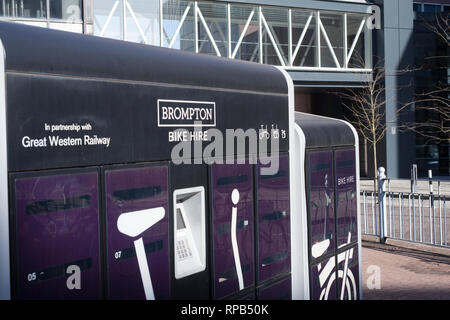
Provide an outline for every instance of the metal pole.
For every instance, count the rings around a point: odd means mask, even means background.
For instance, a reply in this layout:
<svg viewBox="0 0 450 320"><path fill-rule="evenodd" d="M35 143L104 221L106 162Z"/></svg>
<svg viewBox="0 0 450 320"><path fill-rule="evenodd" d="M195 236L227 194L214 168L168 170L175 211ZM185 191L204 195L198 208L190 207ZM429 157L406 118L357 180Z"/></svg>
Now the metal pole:
<svg viewBox="0 0 450 320"><path fill-rule="evenodd" d="M344 23L343 30L343 40L344 48L343 46L344 51L343 56L344 54L343 68L347 69L348 67L348 57L347 59L348 51L348 38L347 36L348 32L347 27L348 29L348 24L347 22L348 18L348 14L346 13L344 13L343 18L343 25Z"/></svg>
<svg viewBox="0 0 450 320"><path fill-rule="evenodd" d="M127 41L127 28L126 11L126 0L122 0L122 20L123 24L122 28L123 34L123 40Z"/></svg>
<svg viewBox="0 0 450 320"><path fill-rule="evenodd" d="M421 197L421 242L424 242L425 240L424 227L425 223L424 218L424 211L425 213L424 206L424 197Z"/></svg>
<svg viewBox="0 0 450 320"><path fill-rule="evenodd" d="M250 14L242 31L238 40L232 53L231 58L234 59L236 55L244 37L251 22L255 13L255 9L253 9ZM231 32L229 33L231 34ZM231 35L229 36L231 37Z"/></svg>
<svg viewBox="0 0 450 320"><path fill-rule="evenodd" d="M364 190L363 195L363 209L364 225L364 233L367 234L367 220L366 203L366 193Z"/></svg>
<svg viewBox="0 0 450 320"><path fill-rule="evenodd" d="M200 21L203 25L206 32L215 51L217 56L221 56L221 54L219 48L218 48L214 38L210 31L206 21L200 9L198 7L196 8L197 12L198 18L200 18Z"/></svg>
<svg viewBox="0 0 450 320"><path fill-rule="evenodd" d="M442 230L443 232L442 223L442 210L441 201L442 203L441 194L440 181L438 181L438 196L439 214L439 220L440 238L440 244L442 247L443 243L443 238Z"/></svg>
<svg viewBox="0 0 450 320"><path fill-rule="evenodd" d="M198 4L196 0L194 3L194 37L195 45L194 43L195 52L198 53L199 51L199 44L198 23Z"/></svg>
<svg viewBox="0 0 450 320"><path fill-rule="evenodd" d="M411 168L411 193L416 193L417 191L417 166L415 163Z"/></svg>
<svg viewBox="0 0 450 320"><path fill-rule="evenodd" d="M50 9L50 0L46 0L46 16L47 24L47 28L50 28L50 12L49 7Z"/></svg>
<svg viewBox="0 0 450 320"><path fill-rule="evenodd" d="M285 63L280 51L279 50L277 43L274 38L272 34L271 30L262 12L261 13L261 20L266 30L266 34L268 35L270 41L271 41L276 54L282 66L285 66Z"/></svg>
<svg viewBox="0 0 450 320"><path fill-rule="evenodd" d="M378 198L379 196L380 224L380 242L383 243L386 241L387 222L386 201L386 184L385 186L386 179L385 168L381 167L378 170L378 176L379 190Z"/></svg>
<svg viewBox="0 0 450 320"><path fill-rule="evenodd" d="M400 233L400 239L403 239L403 221L402 216L403 212L402 208L403 198L403 194L401 193L399 193L399 215Z"/></svg>
<svg viewBox="0 0 450 320"><path fill-rule="evenodd" d="M443 243L443 237L442 230L443 232L442 217L442 210L441 202L442 200L440 195L440 193L438 197L439 213L439 222L440 240L440 244L442 247Z"/></svg>
<svg viewBox="0 0 450 320"><path fill-rule="evenodd" d="M305 37L311 22L314 16L314 14L315 13L311 12L309 17L303 29L299 39L297 43L293 53L292 54L292 62L294 63L296 57ZM315 36L314 34L311 38L311 40L309 45L308 46L308 50L310 47L312 42L311 42L314 38ZM307 53L304 54L307 55Z"/></svg>
<svg viewBox="0 0 450 320"><path fill-rule="evenodd" d="M443 209L444 211L444 227L445 243L446 247L448 245L448 241L447 238L448 240L447 236L448 238L447 231L447 221L446 204L446 198L444 197Z"/></svg>
<svg viewBox="0 0 450 320"><path fill-rule="evenodd" d="M292 10L290 7L288 10L288 64L291 68L293 66L292 51L292 46L293 42L292 37Z"/></svg>
<svg viewBox="0 0 450 320"><path fill-rule="evenodd" d="M432 174L432 170L428 170L429 186L429 213L430 233L430 243L434 244L434 200L433 191Z"/></svg>
<svg viewBox="0 0 450 320"><path fill-rule="evenodd" d="M159 15L160 39L160 47L163 47L164 43L164 38L163 33L164 35L163 17L163 0L159 0Z"/></svg>
<svg viewBox="0 0 450 320"><path fill-rule="evenodd" d="M350 61L359 39L362 32L364 28L365 25L366 27L366 18L364 18L361 23L354 39L349 51L347 55L347 61L345 61L346 65L346 68L348 68L348 64ZM364 45L368 47L372 44L368 45L368 39L366 39L366 44ZM368 66L369 68L370 63L365 63L367 68ZM366 38L368 38L367 35L368 34L372 34L365 32ZM370 51L369 51L367 52L372 52ZM372 55L372 53L369 54Z"/></svg>
<svg viewBox="0 0 450 320"><path fill-rule="evenodd" d="M129 2L127 0L126 2L126 6L138 30L144 44L148 44L148 41L143 30L140 25L138 20Z"/></svg>
<svg viewBox="0 0 450 320"><path fill-rule="evenodd" d="M408 203L409 219L409 235L411 242L412 240L412 218L411 201L411 194L409 194L408 197Z"/></svg>
<svg viewBox="0 0 450 320"><path fill-rule="evenodd" d="M82 5L82 10L83 14L82 18L83 22L83 33L86 34L93 34L94 17L93 8L93 0L83 0Z"/></svg>
<svg viewBox="0 0 450 320"><path fill-rule="evenodd" d="M415 202L415 197L414 193L412 197L413 211L413 221L412 219L413 227L413 239L415 242L416 238L416 230L415 226L416 226L415 224L416 220L414 219L416 219Z"/></svg>
<svg viewBox="0 0 450 320"><path fill-rule="evenodd" d="M262 20L262 8L260 5L258 8L258 26L259 32L258 36L259 42L259 63L263 64L263 39Z"/></svg>
<svg viewBox="0 0 450 320"><path fill-rule="evenodd" d="M392 223L390 227L390 228L392 231L391 235L389 236L393 237L391 236L395 237L396 232L395 231L395 225L396 227L395 218L395 212L393 206L393 197L394 199L393 193L392 195L389 189L389 202L390 210L389 208L391 219L392 219ZM389 187L390 185L390 179L389 181ZM390 190L390 187L389 188Z"/></svg>
<svg viewBox="0 0 450 320"><path fill-rule="evenodd" d="M388 196L389 214L389 237L392 237L393 233L393 216L391 199L392 195L391 197L390 180L391 179L387 179L388 185Z"/></svg>
<svg viewBox="0 0 450 320"><path fill-rule="evenodd" d="M320 11L317 10L316 13L316 42L317 46L316 55L316 67L321 68L321 40L320 21Z"/></svg>
<svg viewBox="0 0 450 320"><path fill-rule="evenodd" d="M191 4L189 4L186 8L184 12L174 33L168 47L171 48L174 44L178 35L180 32L184 22L191 8ZM180 43L181 41L181 35L180 37Z"/></svg>
<svg viewBox="0 0 450 320"><path fill-rule="evenodd" d="M319 26L324 39L326 44L328 47L334 62L337 68L342 68L340 65L339 61L337 58L330 40L324 27L320 19L319 20Z"/></svg>
<svg viewBox="0 0 450 320"><path fill-rule="evenodd" d="M372 226L373 234L376 235L377 233L377 229L375 215L376 215L375 210L376 210L375 203L375 194L376 193L372 192Z"/></svg>
<svg viewBox="0 0 450 320"><path fill-rule="evenodd" d="M227 33L228 33L227 37L227 41L228 51L227 49L228 54L228 58L231 58L232 56L232 51L231 26L231 6L228 2L227 7Z"/></svg>
<svg viewBox="0 0 450 320"><path fill-rule="evenodd" d="M421 196L420 193L418 198L419 212L419 241L422 242L423 231L422 226L422 207Z"/></svg>
<svg viewBox="0 0 450 320"><path fill-rule="evenodd" d="M101 37L103 36L114 14L119 4L119 0L117 0L113 5L113 6L105 22L99 35Z"/></svg>

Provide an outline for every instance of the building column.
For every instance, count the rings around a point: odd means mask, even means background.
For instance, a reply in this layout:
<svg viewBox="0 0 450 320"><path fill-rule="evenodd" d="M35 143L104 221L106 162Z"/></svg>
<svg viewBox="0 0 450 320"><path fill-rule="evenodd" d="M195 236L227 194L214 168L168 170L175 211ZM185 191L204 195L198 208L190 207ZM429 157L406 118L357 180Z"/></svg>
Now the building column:
<svg viewBox="0 0 450 320"><path fill-rule="evenodd" d="M83 8L82 13L83 11L83 18L82 16L83 24L83 33L86 34L92 34L94 33L93 20L93 0L83 0L82 4Z"/></svg>
<svg viewBox="0 0 450 320"><path fill-rule="evenodd" d="M375 3L380 6L382 11L382 30L374 30L375 40L375 47L374 54L385 68L386 125L387 129L385 139L385 159L380 159L380 165L386 164L388 178L409 178L411 165L415 162L416 150L415 134L411 132L402 132L399 127L403 121L412 122L415 117L413 107L403 110L401 114L397 113L400 107L405 103L411 102L414 97L414 72L401 72L413 68L414 64L413 25L414 21L413 0L380 0Z"/></svg>

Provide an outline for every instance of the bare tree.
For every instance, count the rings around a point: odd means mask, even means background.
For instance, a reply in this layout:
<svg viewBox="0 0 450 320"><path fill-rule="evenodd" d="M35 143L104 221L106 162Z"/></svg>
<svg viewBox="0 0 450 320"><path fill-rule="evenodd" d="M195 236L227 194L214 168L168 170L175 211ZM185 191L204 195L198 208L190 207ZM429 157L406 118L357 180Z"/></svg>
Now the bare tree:
<svg viewBox="0 0 450 320"><path fill-rule="evenodd" d="M381 67L377 66L373 68L373 73L368 71L365 75L364 84L363 88L350 88L336 93L342 100L342 104L350 113L352 117L346 118L355 128L360 136L367 141L372 150L373 155L374 181L374 186L376 191L377 170L378 166L377 159L377 148L378 144L385 136L387 130L385 121L386 117L386 103L385 94L386 90L384 85L385 69Z"/></svg>
<svg viewBox="0 0 450 320"><path fill-rule="evenodd" d="M372 71L365 73L365 79L362 88L350 88L335 93L342 99L342 105L349 111L350 116L346 118L355 128L360 136L367 142L372 151L373 163L374 190L377 190L378 166L378 144L385 138L388 127L387 123L400 118L411 103L398 104L398 108L390 114L396 119L388 119L386 108L387 103L396 95L387 95L387 91L385 85L385 80L386 72L381 59L372 69ZM401 76L413 72L413 69L404 69L389 73ZM399 86L393 90L400 90L404 87L409 87L413 83L408 83L403 86ZM401 129L401 125L397 127Z"/></svg>
<svg viewBox="0 0 450 320"><path fill-rule="evenodd" d="M414 103L416 112L422 113L424 120L421 121L417 120L411 123L404 123L403 125L405 128L413 131L424 138L425 142L429 143L433 142L438 143L450 143L450 110L449 87L447 86L439 85L430 91L427 91L416 93Z"/></svg>
<svg viewBox="0 0 450 320"><path fill-rule="evenodd" d="M436 16L433 22L428 21L424 19L423 20L424 26L440 38L441 41L446 44L447 47L450 46L450 32L449 28L450 24L450 15L446 13L442 14L442 13L434 15Z"/></svg>

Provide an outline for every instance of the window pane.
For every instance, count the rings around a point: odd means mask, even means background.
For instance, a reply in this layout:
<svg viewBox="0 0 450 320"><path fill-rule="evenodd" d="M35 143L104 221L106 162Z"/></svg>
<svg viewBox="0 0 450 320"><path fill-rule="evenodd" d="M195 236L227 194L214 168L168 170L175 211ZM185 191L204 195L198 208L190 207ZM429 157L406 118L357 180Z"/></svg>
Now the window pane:
<svg viewBox="0 0 450 320"><path fill-rule="evenodd" d="M227 56L227 14L226 5L207 2L198 3L199 10L200 8L201 13L204 18L209 31L214 41L221 56ZM199 15L198 27L199 37L199 52L208 54L217 55L217 53L208 35L205 27Z"/></svg>
<svg viewBox="0 0 450 320"><path fill-rule="evenodd" d="M126 6L126 35L125 40L134 42L151 44L156 45L160 45L159 33L160 35L159 26L159 0L128 0Z"/></svg>
<svg viewBox="0 0 450 320"><path fill-rule="evenodd" d="M50 18L53 19L63 20L71 22L82 22L82 9L81 0L50 0Z"/></svg>
<svg viewBox="0 0 450 320"><path fill-rule="evenodd" d="M259 62L259 49L258 42L259 37L258 26L258 11L257 7L234 5L230 7L231 13L231 31L232 53L234 53L236 59L246 60L248 61ZM241 36L243 36L241 42L238 47L238 42ZM249 23L246 29L245 27L249 21Z"/></svg>
<svg viewBox="0 0 450 320"><path fill-rule="evenodd" d="M119 1L111 0L96 0L93 5L94 17L94 35L98 35L110 38L119 39L123 39L122 27L122 7L119 3Z"/></svg>
<svg viewBox="0 0 450 320"><path fill-rule="evenodd" d="M293 66L309 67L313 67L317 66L316 59L316 50L317 46L316 41L316 20L315 13L311 11L296 10L292 10L292 16L293 60ZM304 36L297 50L300 38L304 32ZM305 32L303 31L307 28Z"/></svg>
<svg viewBox="0 0 450 320"><path fill-rule="evenodd" d="M424 4L424 12L427 13L432 13L439 12L441 11L441 7L440 5L428 4Z"/></svg>
<svg viewBox="0 0 450 320"><path fill-rule="evenodd" d="M46 0L2 0L1 3L1 16L18 17L29 18L46 19L47 15L46 10Z"/></svg>
<svg viewBox="0 0 450 320"><path fill-rule="evenodd" d="M322 13L320 17L327 36L330 42L332 49L328 46L324 32L321 29L321 66L326 67L337 68L337 66L333 56L333 51L337 59L339 66L343 67L343 15L339 14L334 14Z"/></svg>
<svg viewBox="0 0 450 320"><path fill-rule="evenodd" d="M174 0L168 0L163 2L163 46L168 47L173 40L172 48L190 51L195 51L194 16L194 2ZM181 21L184 14L186 14L185 19L180 28L177 34L175 34L182 21Z"/></svg>
<svg viewBox="0 0 450 320"><path fill-rule="evenodd" d="M366 38L365 30L364 15L353 15L349 14L347 20L347 44L350 56L348 66L350 68L365 68L365 36ZM360 28L362 24L364 25L357 39L356 37ZM355 45L354 49L352 53L350 51L353 45Z"/></svg>
<svg viewBox="0 0 450 320"><path fill-rule="evenodd" d="M267 22L267 28L263 23L263 64L280 65L282 60L286 66L288 63L288 10L283 8L262 8L262 12L266 22ZM281 60L280 59L276 50L277 50L281 56ZM275 43L272 42L271 35Z"/></svg>
<svg viewBox="0 0 450 320"><path fill-rule="evenodd" d="M422 10L422 5L418 3L414 3L413 6L413 10L416 12L421 12Z"/></svg>

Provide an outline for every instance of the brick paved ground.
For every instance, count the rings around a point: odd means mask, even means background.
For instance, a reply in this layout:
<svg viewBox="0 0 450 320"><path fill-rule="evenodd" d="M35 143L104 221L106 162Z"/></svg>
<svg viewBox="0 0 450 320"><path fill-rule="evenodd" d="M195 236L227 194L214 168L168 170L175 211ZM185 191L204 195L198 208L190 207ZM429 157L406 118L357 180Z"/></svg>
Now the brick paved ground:
<svg viewBox="0 0 450 320"><path fill-rule="evenodd" d="M362 255L363 271L363 300L450 300L450 256L446 256L420 251L379 244L375 243L363 242ZM380 266L381 284L381 290L369 290L367 287L367 281L368 277L367 268L372 265Z"/></svg>

